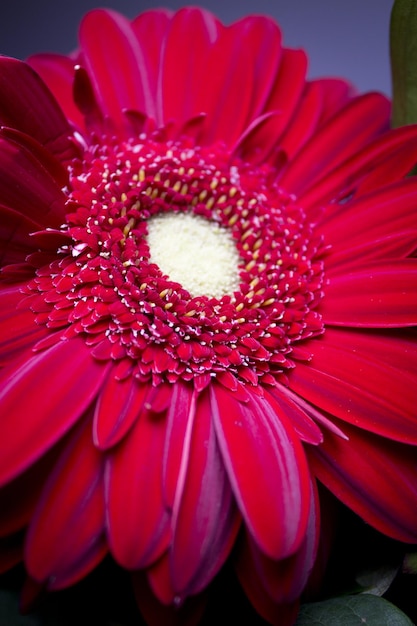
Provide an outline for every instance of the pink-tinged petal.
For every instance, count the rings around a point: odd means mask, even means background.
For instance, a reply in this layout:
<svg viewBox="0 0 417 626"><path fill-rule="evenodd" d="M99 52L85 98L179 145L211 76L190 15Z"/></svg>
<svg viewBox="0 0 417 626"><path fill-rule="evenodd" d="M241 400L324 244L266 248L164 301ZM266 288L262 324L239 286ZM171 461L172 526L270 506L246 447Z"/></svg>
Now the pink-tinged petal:
<svg viewBox="0 0 417 626"><path fill-rule="evenodd" d="M241 45L251 50L254 60L254 84L252 92L252 100L250 110L250 117L246 120L249 124L256 116L261 114L275 86L280 68L282 51L281 44L281 33L276 23L267 17L259 16L248 16L237 22L236 26L239 30L238 36L241 41Z"/></svg>
<svg viewBox="0 0 417 626"><path fill-rule="evenodd" d="M386 329L370 332L366 330L362 331L337 328L328 328L326 331L326 340L339 347L348 346L350 350L366 356L371 357L377 361L386 365L390 368L397 368L399 377L405 374L413 374L414 370L414 366L417 361L417 346L415 329L407 330L403 329L387 331Z"/></svg>
<svg viewBox="0 0 417 626"><path fill-rule="evenodd" d="M147 70L147 63L139 42L133 31L129 21L121 15L113 11L100 9L89 12L84 18L80 27L80 38L82 61L90 77L103 113L119 124L123 123L123 110L138 110L153 116L155 109L154 96L151 92Z"/></svg>
<svg viewBox="0 0 417 626"><path fill-rule="evenodd" d="M290 385L295 392L327 413L332 414L347 422L389 438L407 443L417 443L417 426L415 418L415 390L417 386L417 377L412 370L398 369L389 365L388 350L386 359L378 359L370 351L355 349L345 341L348 334L328 331L320 340L314 341L313 360L307 365L299 363L290 376ZM355 333L351 332L352 346L355 345Z"/></svg>
<svg viewBox="0 0 417 626"><path fill-rule="evenodd" d="M277 603L287 604L297 601L304 589L314 565L318 546L320 523L320 515L318 497L316 486L312 483L312 506L310 512L309 522L305 538L298 551L292 556L286 559L277 561L269 558L261 552L256 544L249 535L245 535L243 544L239 552L236 566L239 578L241 582L249 577L245 587L249 584L253 576L252 571L257 571L259 582L273 601Z"/></svg>
<svg viewBox="0 0 417 626"><path fill-rule="evenodd" d="M335 437L329 433L321 447L310 449L310 460L312 469L319 480L340 500L380 532L406 543L415 543L417 539L417 508L415 504L417 496L417 461L414 447L399 444L362 431L347 425L346 430L350 441L344 441Z"/></svg>
<svg viewBox="0 0 417 626"><path fill-rule="evenodd" d="M360 263L367 264L371 262L404 259L412 255L417 247L417 224L414 228L399 232L392 235L386 235L379 238L374 238L369 230L367 241L362 234L360 243L345 238L345 245L341 244L332 253L326 260L327 276L336 275L347 274L357 268Z"/></svg>
<svg viewBox="0 0 417 626"><path fill-rule="evenodd" d="M65 450L46 485L33 518L29 527L25 549L25 561L29 574L39 582L46 581L50 589L59 589L74 583L83 577L99 563L105 555L104 521L103 462L102 454L94 448L91 438L91 424L88 419L85 424L75 430Z"/></svg>
<svg viewBox="0 0 417 626"><path fill-rule="evenodd" d="M305 533L310 505L310 495L309 474L302 446L291 425L284 414L278 415L267 398L253 396L248 403L242 404L235 400L232 393L217 385L212 385L212 412L219 445L234 493L247 527L260 549L272 559L286 558L298 549Z"/></svg>
<svg viewBox="0 0 417 626"><path fill-rule="evenodd" d="M147 580L153 593L160 602L165 605L175 604L174 603L176 596L172 581L169 553L168 549L158 560L146 569L146 574Z"/></svg>
<svg viewBox="0 0 417 626"><path fill-rule="evenodd" d="M237 571L239 581L247 597L256 611L269 624L273 626L293 626L299 611L299 600L289 604L282 604L274 602L266 591L261 583L253 564L252 562L243 564Z"/></svg>
<svg viewBox="0 0 417 626"><path fill-rule="evenodd" d="M82 415L94 399L105 378L107 367L96 362L92 359L89 351L82 340L75 339L59 342L49 349L22 359L19 363L3 370L0 394L0 439L7 442L0 459L0 483L4 484L24 470L36 460L69 430Z"/></svg>
<svg viewBox="0 0 417 626"><path fill-rule="evenodd" d="M289 159L293 159L297 153L313 134L319 122L323 103L323 99L319 84L315 83L306 85L304 93L294 114L293 122L283 134L280 141L280 148L285 151Z"/></svg>
<svg viewBox="0 0 417 626"><path fill-rule="evenodd" d="M388 262L378 261L361 265L359 269L351 269L346 275L333 273L328 279L328 283L325 288L325 295L320 310L326 323L331 325L342 326L376 328L405 327L415 325L417 321L417 259L395 259Z"/></svg>
<svg viewBox="0 0 417 626"><path fill-rule="evenodd" d="M29 65L19 60L3 57L0 61L0 91L2 95L0 101L0 125L14 128L32 137L44 146L60 160L65 160L74 156L74 147L71 140L72 130L54 97L38 75Z"/></svg>
<svg viewBox="0 0 417 626"><path fill-rule="evenodd" d="M389 101L383 96L379 94L366 94L356 98L331 119L320 129L291 163L281 180L281 184L288 190L298 195L303 193L319 180L323 178L345 160L354 154L382 131L388 128L390 109Z"/></svg>
<svg viewBox="0 0 417 626"><path fill-rule="evenodd" d="M132 21L131 27L141 46L147 65L147 74L151 93L155 95L155 119L159 125L163 125L163 111L162 78L161 72L162 64L162 58L166 44L166 40L173 14L172 11L165 9L158 9L145 11Z"/></svg>
<svg viewBox="0 0 417 626"><path fill-rule="evenodd" d="M355 153L343 163L330 171L305 192L301 195L300 200L304 207L308 207L308 214L314 218L321 215L325 202L330 202L339 196L342 200L355 192L362 184L366 183L367 176L384 163L387 158L394 157L392 161L392 172L387 172L384 167L386 175L384 186L397 181L410 171L416 161L415 150L417 135L417 126L407 126L392 130L383 134L368 145ZM328 212L332 212L335 208L333 203L328 206ZM395 165L397 160L401 167L399 171ZM404 161L407 155L407 162Z"/></svg>
<svg viewBox="0 0 417 626"><path fill-rule="evenodd" d="M207 113L207 121L199 140L204 144L208 144L220 141L232 146L240 136L246 127L250 112L254 75L254 60L249 50L241 45L239 23L220 31L218 38L211 48L207 61L201 68L201 78L200 83L196 88L195 111Z"/></svg>
<svg viewBox="0 0 417 626"><path fill-rule="evenodd" d="M115 379L112 369L97 399L94 416L93 429L93 439L96 446L103 450L109 449L118 443L127 433L134 423L143 407L145 398L148 391L148 386L141 384L134 378L129 377L122 380Z"/></svg>
<svg viewBox="0 0 417 626"><path fill-rule="evenodd" d="M292 426L300 439L310 444L315 445L321 443L323 439L323 435L320 429L311 417L287 394L281 393L279 387L275 390L271 390L270 393L275 400L279 414L284 413L286 417L290 421Z"/></svg>
<svg viewBox="0 0 417 626"><path fill-rule="evenodd" d="M39 75L51 91L58 102L67 119L82 130L84 126L83 118L73 99L73 94L74 68L75 62L70 58L63 55L55 54L38 54L28 58L27 62Z"/></svg>
<svg viewBox="0 0 417 626"><path fill-rule="evenodd" d="M172 510L177 489L182 489L181 485L185 479L186 469L190 452L191 436L196 407L196 397L191 386L179 382L174 385L171 404L167 414L167 428L163 459L163 493L165 504L169 510Z"/></svg>
<svg viewBox="0 0 417 626"><path fill-rule="evenodd" d="M58 183L29 150L21 147L3 138L0 142L0 195L3 204L17 212L24 215L41 226L58 227L65 221L65 203L67 198L63 193Z"/></svg>
<svg viewBox="0 0 417 626"><path fill-rule="evenodd" d="M356 94L354 87L349 83L344 80L335 78L323 78L311 81L310 85L317 85L320 89L322 96L322 106L320 118L320 124L324 123L351 101Z"/></svg>
<svg viewBox="0 0 417 626"><path fill-rule="evenodd" d="M46 335L47 331L45 327L37 325L34 321L34 316L31 310L19 309L17 307L22 298L21 290L11 287L0 291L0 362L1 366L7 365L17 356L22 352L26 350L30 350L34 344Z"/></svg>
<svg viewBox="0 0 417 626"><path fill-rule="evenodd" d="M297 128L299 121L298 115L293 116L301 99L305 84L305 77L307 65L307 59L304 51L283 49L281 53L281 61L276 80L268 100L264 108L264 112L270 112L276 114L271 118L270 123L262 126L257 134L257 139L263 154L270 154L276 146L280 144L281 136L287 128L292 129L294 124L294 133L297 134ZM303 118L300 125L304 128L305 123ZM314 109L312 115L313 120L315 116Z"/></svg>
<svg viewBox="0 0 417 626"><path fill-rule="evenodd" d="M186 600L181 606L167 606L159 602L153 593L146 578L145 573L139 572L135 572L132 576L133 587L136 601L143 616L149 626L197 626L201 622L207 599L205 595L195 596Z"/></svg>
<svg viewBox="0 0 417 626"><path fill-rule="evenodd" d="M163 120L167 122L174 120L181 123L201 112L201 110L195 108L195 95L193 91L202 78L202 69L209 53L211 46L216 39L221 26L218 20L209 12L199 8L185 8L175 13L171 21L163 50L163 57L161 69L161 78L162 100L160 104L163 114ZM190 42L192 45L192 53L190 54Z"/></svg>
<svg viewBox="0 0 417 626"><path fill-rule="evenodd" d="M0 137L12 142L31 153L38 162L51 176L61 188L66 186L69 181L68 173L66 169L60 161L55 156L36 140L21 131L4 126L0 130Z"/></svg>
<svg viewBox="0 0 417 626"><path fill-rule="evenodd" d="M305 80L307 68L307 57L304 51L300 50L283 49L281 53L281 60L279 70L274 84L271 90L270 96L264 108L265 111L278 111L281 115L281 132L284 130L295 112L303 92L305 85ZM292 122L297 123L296 117Z"/></svg>
<svg viewBox="0 0 417 626"><path fill-rule="evenodd" d="M172 584L179 598L200 592L209 584L228 556L235 540L240 521L228 479L220 454L212 421L209 392L205 391L198 398L185 479L176 492L172 520L173 533L170 554Z"/></svg>
<svg viewBox="0 0 417 626"><path fill-rule="evenodd" d="M10 535L24 528L29 522L32 517L42 491L44 484L61 453L66 442L60 442L55 447L46 454L36 463L15 479L0 489L0 509L2 513L0 520L0 537Z"/></svg>
<svg viewBox="0 0 417 626"><path fill-rule="evenodd" d="M166 433L166 417L143 410L128 437L123 440L118 447L109 453L106 468L106 501L108 536L109 545L114 558L126 569L139 569L147 566L156 560L166 549L170 539L169 514L163 502L162 489L162 465L161 461Z"/></svg>
<svg viewBox="0 0 417 626"><path fill-rule="evenodd" d="M370 241L392 235L398 232L413 231L417 225L415 206L415 199L417 191L417 181L412 177L392 184L360 198L342 205L335 205L332 209L320 223L320 231L327 245L332 246L332 252L326 261L332 268L333 254L337 255L350 247L354 250L358 246L365 245ZM357 255L352 252L352 257L355 261Z"/></svg>

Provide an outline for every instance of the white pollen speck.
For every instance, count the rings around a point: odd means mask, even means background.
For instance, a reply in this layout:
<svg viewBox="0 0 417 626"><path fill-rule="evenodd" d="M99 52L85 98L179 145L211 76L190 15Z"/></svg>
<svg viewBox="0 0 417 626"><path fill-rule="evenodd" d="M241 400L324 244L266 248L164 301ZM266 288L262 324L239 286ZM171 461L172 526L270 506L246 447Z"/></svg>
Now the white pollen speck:
<svg viewBox="0 0 417 626"><path fill-rule="evenodd" d="M148 233L147 239L150 250L150 260L159 266L162 272L168 275L170 279L181 284L193 296L203 295L219 298L228 293L232 293L239 288L239 278L238 267L240 258L233 239L230 232L216 223L190 213L167 213L157 215L150 218L147 223Z"/></svg>

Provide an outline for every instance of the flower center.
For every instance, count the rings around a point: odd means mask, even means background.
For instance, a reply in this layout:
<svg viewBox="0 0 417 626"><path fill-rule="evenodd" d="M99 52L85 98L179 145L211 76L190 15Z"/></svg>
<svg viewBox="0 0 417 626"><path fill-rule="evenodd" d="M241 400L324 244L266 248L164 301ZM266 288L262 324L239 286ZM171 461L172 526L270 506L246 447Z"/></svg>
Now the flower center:
<svg viewBox="0 0 417 626"><path fill-rule="evenodd" d="M179 283L194 296L204 295L210 297L219 298L228 293L232 293L239 288L239 276L238 272L239 256L234 242L231 233L217 223L209 221L192 213L163 213L151 217L147 223L148 234L147 239L150 250L150 261L156 263L164 274L171 280Z"/></svg>
<svg viewBox="0 0 417 626"><path fill-rule="evenodd" d="M64 336L83 336L97 359L111 359L120 364L120 370L157 384L163 381L190 380L200 389L214 377L225 375L255 385L259 382L274 384L294 363L298 342L324 332L318 308L322 296L323 272L323 246L300 206L274 182L274 170L268 166L256 167L234 157L220 145L198 147L190 140L165 142L143 135L139 140L118 144L103 141L86 149L83 160L74 161L69 169L68 206L67 223L61 228L70 243L57 251L57 258L49 266L39 267L36 277L28 284L28 303L39 322Z"/></svg>

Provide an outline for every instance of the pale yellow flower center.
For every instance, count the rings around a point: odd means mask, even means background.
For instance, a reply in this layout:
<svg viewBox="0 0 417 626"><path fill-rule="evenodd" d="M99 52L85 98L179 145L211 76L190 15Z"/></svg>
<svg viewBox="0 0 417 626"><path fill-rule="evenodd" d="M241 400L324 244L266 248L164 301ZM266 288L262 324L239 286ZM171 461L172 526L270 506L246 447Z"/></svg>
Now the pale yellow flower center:
<svg viewBox="0 0 417 626"><path fill-rule="evenodd" d="M203 295L218 298L226 294L231 294L239 288L239 278L238 267L240 258L234 241L230 232L218 224L191 213L166 213L153 216L147 221L148 233L147 239L150 250L150 261L158 265L162 272L168 276L170 280L180 283L193 296Z"/></svg>

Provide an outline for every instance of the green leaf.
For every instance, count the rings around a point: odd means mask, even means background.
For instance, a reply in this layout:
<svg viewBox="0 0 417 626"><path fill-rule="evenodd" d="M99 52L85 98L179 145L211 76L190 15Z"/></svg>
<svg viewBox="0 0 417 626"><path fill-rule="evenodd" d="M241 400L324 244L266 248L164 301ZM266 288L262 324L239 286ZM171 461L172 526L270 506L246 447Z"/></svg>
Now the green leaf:
<svg viewBox="0 0 417 626"><path fill-rule="evenodd" d="M356 577L356 581L362 588L364 593L381 596L388 590L399 570L400 566L398 565L382 565L380 566L366 569L361 571Z"/></svg>
<svg viewBox="0 0 417 626"><path fill-rule="evenodd" d="M393 103L392 126L397 127L417 122L417 0L395 0L391 14L390 37L392 84L393 88Z"/></svg>
<svg viewBox="0 0 417 626"><path fill-rule="evenodd" d="M413 626L412 621L401 611L391 603L377 596L364 594L340 597L321 602L307 604L303 604L295 626L361 626L365 625L370 626Z"/></svg>

